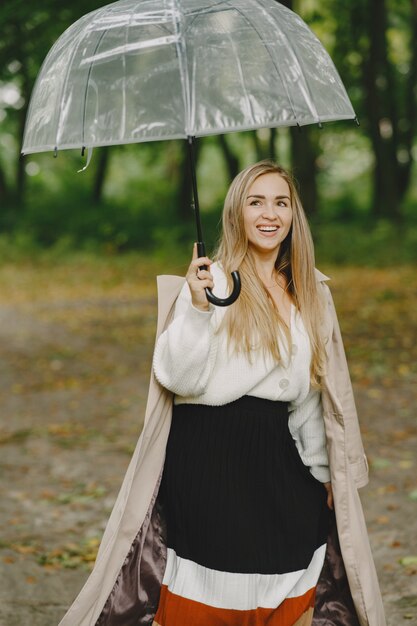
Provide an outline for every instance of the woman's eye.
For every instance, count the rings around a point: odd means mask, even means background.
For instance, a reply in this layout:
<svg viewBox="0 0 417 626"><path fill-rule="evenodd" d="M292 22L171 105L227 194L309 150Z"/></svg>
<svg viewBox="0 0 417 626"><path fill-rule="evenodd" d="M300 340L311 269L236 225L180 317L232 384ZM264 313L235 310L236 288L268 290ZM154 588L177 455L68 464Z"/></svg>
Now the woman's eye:
<svg viewBox="0 0 417 626"><path fill-rule="evenodd" d="M260 201L258 200L253 200L252 202L251 200L250 206L258 206L260 205Z"/></svg>

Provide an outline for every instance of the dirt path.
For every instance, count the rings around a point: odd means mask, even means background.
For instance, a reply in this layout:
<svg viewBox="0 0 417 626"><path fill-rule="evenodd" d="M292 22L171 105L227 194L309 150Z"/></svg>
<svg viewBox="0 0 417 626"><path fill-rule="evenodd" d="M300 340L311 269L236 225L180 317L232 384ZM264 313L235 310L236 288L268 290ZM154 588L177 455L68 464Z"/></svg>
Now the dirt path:
<svg viewBox="0 0 417 626"><path fill-rule="evenodd" d="M0 622L1 626L55 626L83 583L92 564L97 546L139 433L144 410L155 324L155 298L151 271L133 260L120 265L110 260L97 265L75 263L54 267L6 267L0 270L0 467L1 485L0 514ZM404 275L376 272L365 273L359 286L354 270L332 271L335 295L348 348L365 443L371 466L371 482L361 493L390 626L417 624L417 522L416 447L417 433L415 413L417 390L415 347L408 342L417 335L417 322L411 302L417 291L413 270L404 270Z"/></svg>

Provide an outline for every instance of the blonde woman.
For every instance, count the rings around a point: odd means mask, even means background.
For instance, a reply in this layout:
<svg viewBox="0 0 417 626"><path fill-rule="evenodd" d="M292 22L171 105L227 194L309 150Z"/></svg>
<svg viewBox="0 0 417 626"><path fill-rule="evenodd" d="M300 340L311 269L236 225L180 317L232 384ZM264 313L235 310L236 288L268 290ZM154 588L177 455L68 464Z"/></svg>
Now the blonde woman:
<svg viewBox="0 0 417 626"><path fill-rule="evenodd" d="M197 258L196 248L175 311L175 319L157 341L153 367L159 383L175 394L172 422L159 498L167 521L167 561L159 607L153 624L160 626L198 626L274 624L284 626L312 624L317 583L324 563L333 499L320 390L320 384L327 367L322 325L326 296L315 275L313 245L306 218L291 177L285 170L270 162L261 162L242 171L231 185L225 201L222 236L214 264L209 258ZM227 278L236 267L241 272L242 290L237 302L228 308L217 308L208 303L204 290L208 286L223 295L227 290Z"/></svg>
<svg viewBox="0 0 417 626"><path fill-rule="evenodd" d="M368 472L338 323L325 276L315 269L311 235L293 180L284 169L267 160L247 168L236 177L227 193L223 215L223 230L215 261L194 255L185 279L160 276L157 338L145 424L102 541L94 570L60 626L370 626L385 626L384 612L357 489L367 483ZM242 294L230 308L213 307L206 299L205 287L213 288L218 297L228 295L230 271L240 270Z"/></svg>

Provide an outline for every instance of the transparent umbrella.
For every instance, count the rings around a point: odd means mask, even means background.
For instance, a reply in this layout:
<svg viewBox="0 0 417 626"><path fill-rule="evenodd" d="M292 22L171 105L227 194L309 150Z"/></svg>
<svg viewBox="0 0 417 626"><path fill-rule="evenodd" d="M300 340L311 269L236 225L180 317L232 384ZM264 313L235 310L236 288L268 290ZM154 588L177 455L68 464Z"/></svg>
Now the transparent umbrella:
<svg viewBox="0 0 417 626"><path fill-rule="evenodd" d="M357 119L345 89L331 59L320 42L299 16L274 0L120 0L84 16L67 29L51 49L43 64L32 94L27 117L22 150L23 154L74 148L84 148L159 140L185 138L189 144L199 255L204 254L193 153L194 137L260 128L321 123L328 120ZM234 290L228 298L220 299L208 292L208 299L217 305L228 305L236 299L240 290L239 274L233 272Z"/></svg>

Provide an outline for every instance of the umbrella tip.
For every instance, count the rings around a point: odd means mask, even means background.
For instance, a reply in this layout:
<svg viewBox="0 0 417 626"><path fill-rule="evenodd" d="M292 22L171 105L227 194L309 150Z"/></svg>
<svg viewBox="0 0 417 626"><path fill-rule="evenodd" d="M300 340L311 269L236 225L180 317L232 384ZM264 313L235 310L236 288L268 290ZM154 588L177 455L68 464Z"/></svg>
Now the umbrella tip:
<svg viewBox="0 0 417 626"><path fill-rule="evenodd" d="M358 116L355 116L354 121L358 127L359 125L360 127L360 123L357 117Z"/></svg>
<svg viewBox="0 0 417 626"><path fill-rule="evenodd" d="M85 146L82 146L81 153L81 157L84 157L85 151L86 147L85 149Z"/></svg>
<svg viewBox="0 0 417 626"><path fill-rule="evenodd" d="M321 121L319 121L318 124L319 129L323 129L323 125Z"/></svg>
<svg viewBox="0 0 417 626"><path fill-rule="evenodd" d="M53 154L54 158L57 158L58 154L58 149L56 145L54 148L54 152Z"/></svg>

